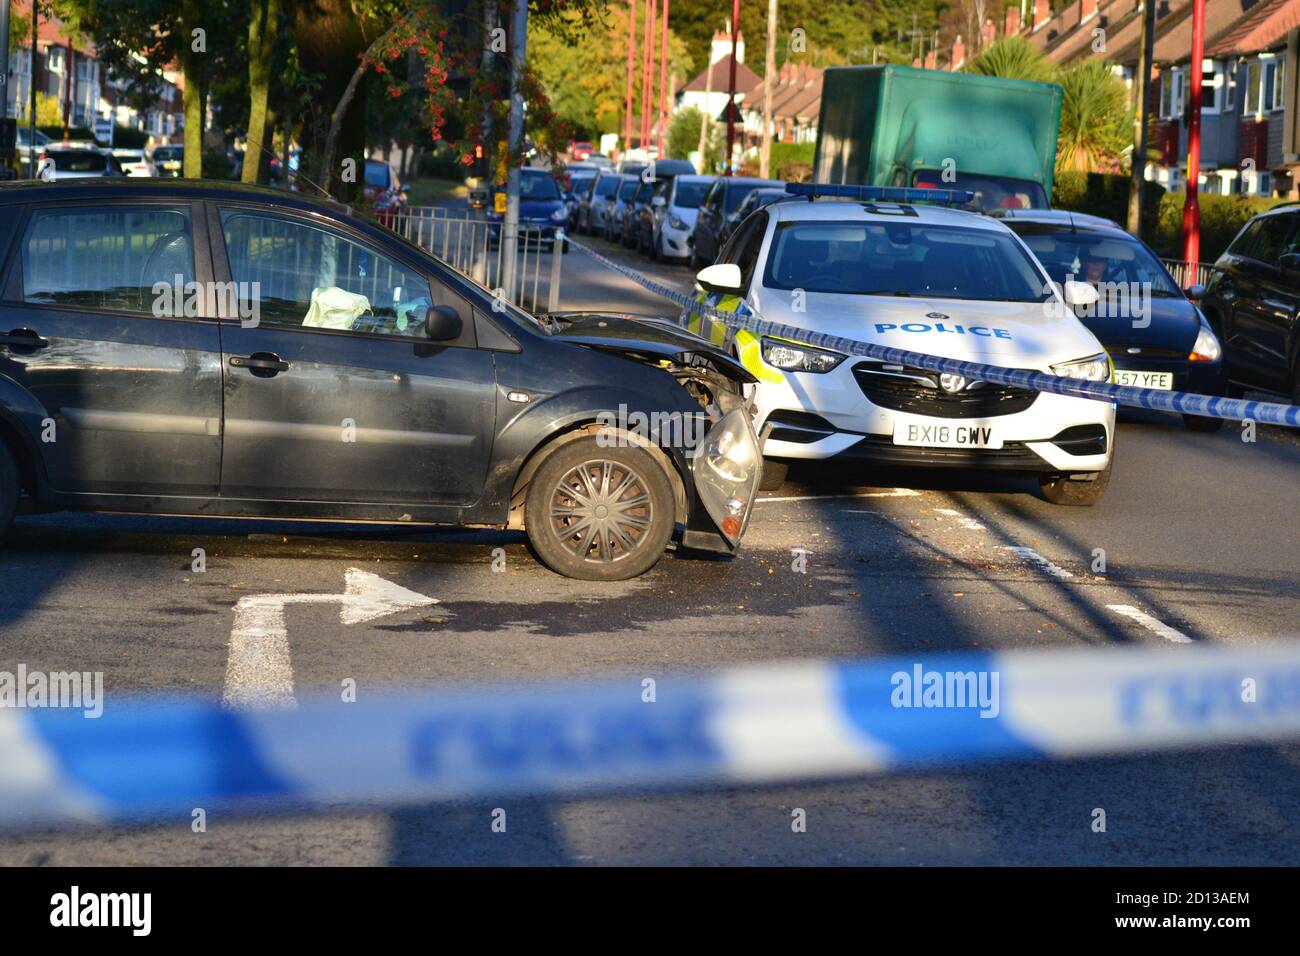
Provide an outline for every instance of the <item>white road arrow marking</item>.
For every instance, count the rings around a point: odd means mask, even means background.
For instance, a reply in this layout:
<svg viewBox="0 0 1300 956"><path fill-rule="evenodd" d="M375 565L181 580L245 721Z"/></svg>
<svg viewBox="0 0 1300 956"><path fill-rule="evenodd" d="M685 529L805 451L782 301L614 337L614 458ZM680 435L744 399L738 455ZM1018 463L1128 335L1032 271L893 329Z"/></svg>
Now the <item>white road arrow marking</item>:
<svg viewBox="0 0 1300 956"><path fill-rule="evenodd" d="M266 594L245 596L235 605L235 619L231 634L223 704L230 708L291 707L296 704L284 611L286 605L340 602L340 623L346 625L366 622L406 609L439 603L436 599L412 591L360 569L351 568L346 571L346 586L343 594Z"/></svg>

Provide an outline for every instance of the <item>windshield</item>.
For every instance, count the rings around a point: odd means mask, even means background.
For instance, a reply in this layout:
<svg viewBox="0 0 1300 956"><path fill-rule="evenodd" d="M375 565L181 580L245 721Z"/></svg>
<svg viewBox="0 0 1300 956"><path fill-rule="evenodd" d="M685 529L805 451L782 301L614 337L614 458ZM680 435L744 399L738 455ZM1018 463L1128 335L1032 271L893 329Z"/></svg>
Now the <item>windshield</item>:
<svg viewBox="0 0 1300 956"><path fill-rule="evenodd" d="M1051 297L1044 278L1012 235L993 230L920 223L801 222L780 224L774 236L767 264L765 283L770 288L844 294L932 297L982 301L1042 302Z"/></svg>
<svg viewBox="0 0 1300 956"><path fill-rule="evenodd" d="M561 198L558 186L555 180L549 173L542 172L540 173L524 173L520 178L520 198L524 201L538 201L557 200Z"/></svg>
<svg viewBox="0 0 1300 956"><path fill-rule="evenodd" d="M1050 206L1042 186L1036 183L1010 178L948 171L946 180L943 172L932 170L920 170L914 174L913 186L923 188L946 189L972 191L975 195L975 201L981 210L1034 208L1045 209Z"/></svg>
<svg viewBox="0 0 1300 956"><path fill-rule="evenodd" d="M98 153L84 152L54 151L48 157L53 160L56 170L64 172L87 173L104 172L108 167L106 156Z"/></svg>
<svg viewBox="0 0 1300 956"><path fill-rule="evenodd" d="M587 188L595 177L592 175L585 175L583 176L573 175L570 179L568 191L572 194L582 194L586 192Z"/></svg>
<svg viewBox="0 0 1300 956"><path fill-rule="evenodd" d="M153 155L155 161L167 161L178 160L182 158L182 148L176 147L159 147L154 150Z"/></svg>
<svg viewBox="0 0 1300 956"><path fill-rule="evenodd" d="M1068 279L1087 282L1096 286L1106 283L1118 283L1127 288L1145 288L1153 295L1182 298L1182 293L1159 261L1144 245L1125 237L1064 231L1057 227L1049 227L1040 232L1030 231L1034 227L1027 223L1018 232L1054 281L1063 283Z"/></svg>
<svg viewBox="0 0 1300 956"><path fill-rule="evenodd" d="M619 200L627 201L631 199L639 185L639 180L635 179L631 179L624 182L619 191L618 196Z"/></svg>
<svg viewBox="0 0 1300 956"><path fill-rule="evenodd" d="M735 212L746 196L755 189L767 184L759 183L746 184L740 183L733 183L728 190L725 205L725 211L729 214Z"/></svg>
<svg viewBox="0 0 1300 956"><path fill-rule="evenodd" d="M705 194L711 185L710 181L692 182L686 182L678 181L676 191L672 201L673 206L692 209L699 207Z"/></svg>
<svg viewBox="0 0 1300 956"><path fill-rule="evenodd" d="M611 175L601 175L596 186L596 195L605 198L610 198L616 195L620 181L619 177Z"/></svg>

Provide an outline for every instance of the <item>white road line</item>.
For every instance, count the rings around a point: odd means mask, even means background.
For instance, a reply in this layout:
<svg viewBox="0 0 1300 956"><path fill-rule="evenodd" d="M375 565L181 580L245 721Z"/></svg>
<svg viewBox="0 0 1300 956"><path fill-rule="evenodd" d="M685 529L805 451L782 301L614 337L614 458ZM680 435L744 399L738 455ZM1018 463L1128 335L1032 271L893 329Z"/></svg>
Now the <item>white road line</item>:
<svg viewBox="0 0 1300 956"><path fill-rule="evenodd" d="M777 497L759 498L755 503L800 501L813 500L851 498L874 498L913 497L920 496L920 492L909 489L898 488L887 492L859 493Z"/></svg>
<svg viewBox="0 0 1300 956"><path fill-rule="evenodd" d="M946 516L957 518L964 528L971 530L981 531L986 530L984 526L977 521L969 517L954 509L938 508L935 511Z"/></svg>
<svg viewBox="0 0 1300 956"><path fill-rule="evenodd" d="M1187 635L1132 606L1115 604L1106 607L1113 611L1136 622L1156 634L1174 643L1193 643L1192 639Z"/></svg>
<svg viewBox="0 0 1300 956"><path fill-rule="evenodd" d="M235 619L230 638L223 702L227 708L295 707L294 685L284 608L288 604L340 603L340 624L363 623L404 609L438 603L436 599L419 594L359 569L349 568L345 575L346 586L343 594L275 594L247 595L239 600L234 609Z"/></svg>
<svg viewBox="0 0 1300 956"><path fill-rule="evenodd" d="M1075 578L1072 573L1054 564L1030 548L1019 546L1007 546L1006 550L1012 551L1028 563L1035 565L1045 572L1061 580L1069 580Z"/></svg>

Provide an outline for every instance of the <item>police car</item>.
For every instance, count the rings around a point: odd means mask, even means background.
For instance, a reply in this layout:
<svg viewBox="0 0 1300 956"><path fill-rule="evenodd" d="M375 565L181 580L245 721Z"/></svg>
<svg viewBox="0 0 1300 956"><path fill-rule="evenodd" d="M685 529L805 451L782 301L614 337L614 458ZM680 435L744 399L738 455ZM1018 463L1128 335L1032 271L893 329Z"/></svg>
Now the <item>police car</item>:
<svg viewBox="0 0 1300 956"><path fill-rule="evenodd" d="M748 216L720 252L718 262L697 273L697 298L721 311L760 316L772 322L936 356L1103 382L1111 378L1111 363L1100 343L1067 306L1094 303L1097 291L1083 283L1055 284L1017 236L997 220L956 208L968 194L942 190L788 184L791 195ZM765 448L765 487L778 487L791 460L857 459L867 463L987 469L1038 476L1045 498L1059 504L1092 505L1102 497L1111 473L1115 407L1111 403L1039 392L863 358L775 338L760 338L688 312L682 318L695 331L729 346L756 378L757 423L772 426Z"/></svg>

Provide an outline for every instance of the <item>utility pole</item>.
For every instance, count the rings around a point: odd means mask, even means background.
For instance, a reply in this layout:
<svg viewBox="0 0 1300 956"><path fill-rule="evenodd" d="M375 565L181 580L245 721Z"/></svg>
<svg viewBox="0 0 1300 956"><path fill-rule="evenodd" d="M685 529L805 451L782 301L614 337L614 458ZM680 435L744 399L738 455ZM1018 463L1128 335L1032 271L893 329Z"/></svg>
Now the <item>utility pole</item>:
<svg viewBox="0 0 1300 956"><path fill-rule="evenodd" d="M65 145L70 139L70 114L72 103L72 85L74 62L74 49L70 40L65 48L66 54L64 58L65 80L65 92L63 114L63 125L62 138Z"/></svg>
<svg viewBox="0 0 1300 956"><path fill-rule="evenodd" d="M778 0L768 0L768 14L764 85L763 130L760 157L760 177L769 179L770 167L770 154L772 143L772 102L775 68L775 42L777 26Z"/></svg>
<svg viewBox="0 0 1300 956"><path fill-rule="evenodd" d="M711 117L711 104L713 64L712 51L713 36L711 32L708 51L706 57L706 84L704 106L701 112L701 125L698 149L699 157L699 170L701 174L707 173L708 169L706 154L708 143L708 134Z"/></svg>
<svg viewBox="0 0 1300 956"><path fill-rule="evenodd" d="M509 38L511 59L511 71L508 149L507 207L501 234L502 253L501 282L507 301L515 301L515 294L521 171L524 148L524 106L522 85L525 66L528 0L514 0Z"/></svg>
<svg viewBox="0 0 1300 956"><path fill-rule="evenodd" d="M727 111L727 149L724 164L724 175L731 176L732 172L735 135L735 104L738 42L740 10L740 0L733 0L731 31L731 59L729 67L729 93Z"/></svg>
<svg viewBox="0 0 1300 956"><path fill-rule="evenodd" d="M1192 28L1190 112L1188 118L1188 137L1189 145L1186 192L1183 221L1184 243L1184 258L1187 263L1186 281L1189 286L1195 284L1199 254L1199 206L1198 201L1200 154L1200 130L1202 94L1205 20L1205 0L1193 0Z"/></svg>
<svg viewBox="0 0 1300 956"><path fill-rule="evenodd" d="M39 4L36 0L32 1L32 29L29 71L29 152L28 159L31 178L36 179L38 175L36 156L36 130L37 94L35 82L35 67L38 48L38 14Z"/></svg>
<svg viewBox="0 0 1300 956"><path fill-rule="evenodd" d="M629 19L628 46L626 68L626 108L625 131L623 146L624 153L631 149L632 131L632 115L634 99L634 72L636 37L636 0L629 0Z"/></svg>
<svg viewBox="0 0 1300 956"><path fill-rule="evenodd" d="M1138 68L1134 84L1136 105L1134 125L1134 147L1131 164L1131 179L1126 228L1133 235L1141 239L1141 216L1144 195L1148 145L1147 103L1149 90L1154 44L1156 5L1154 0L1145 0L1142 13L1142 29Z"/></svg>
<svg viewBox="0 0 1300 956"><path fill-rule="evenodd" d="M639 145L642 150L647 150L650 130L650 107L653 97L653 72L654 28L656 20L656 0L647 0L644 30L644 50L642 60L641 104Z"/></svg>

